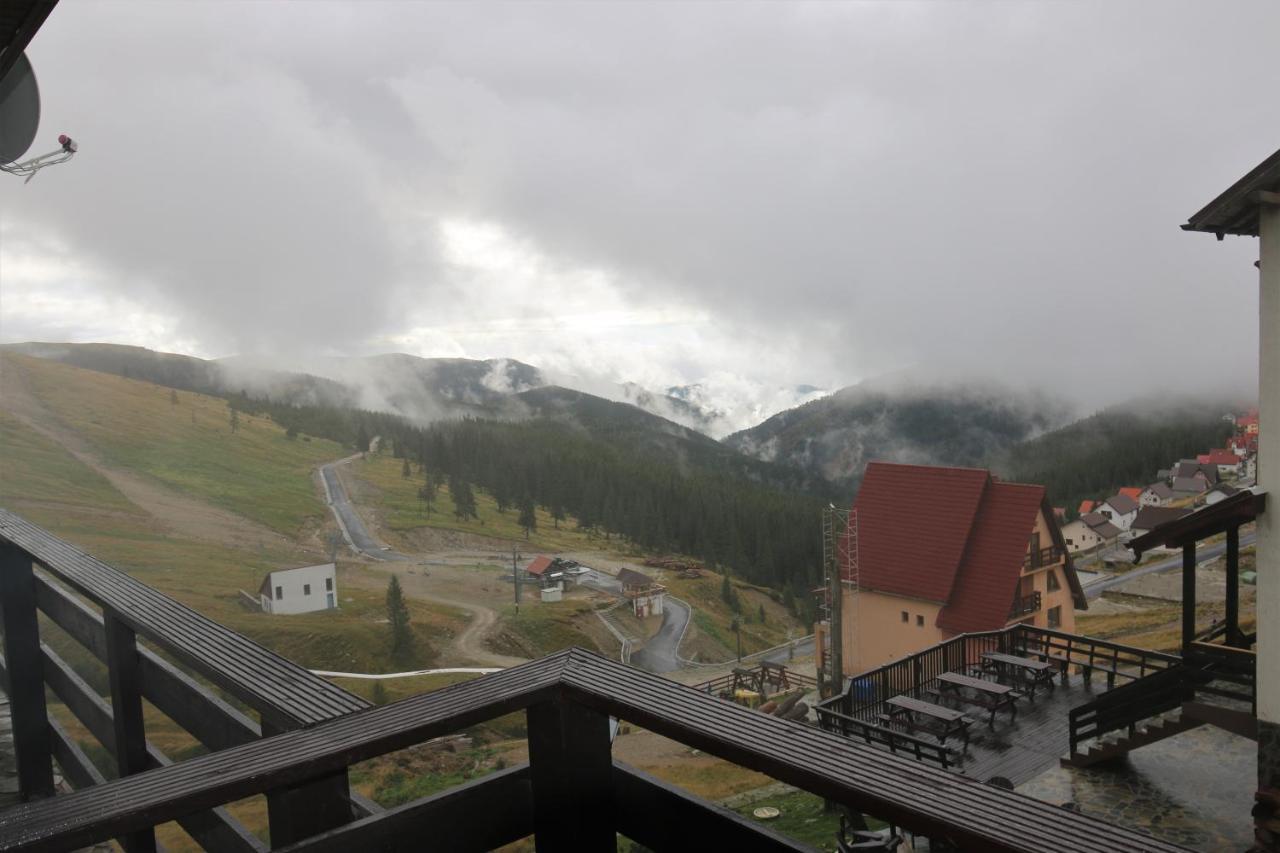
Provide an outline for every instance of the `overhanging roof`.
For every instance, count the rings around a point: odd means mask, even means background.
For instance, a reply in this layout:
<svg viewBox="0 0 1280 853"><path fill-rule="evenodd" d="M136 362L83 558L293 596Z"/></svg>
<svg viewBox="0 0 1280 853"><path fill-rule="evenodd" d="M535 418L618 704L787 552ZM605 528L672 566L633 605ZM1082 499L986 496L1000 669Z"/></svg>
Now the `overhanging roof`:
<svg viewBox="0 0 1280 853"><path fill-rule="evenodd" d="M1187 223L1181 226L1183 230L1213 233L1220 239L1227 234L1246 236L1258 236L1259 226L1257 213L1260 202L1259 192L1280 192L1280 149L1269 157L1198 212L1190 217Z"/></svg>
<svg viewBox="0 0 1280 853"><path fill-rule="evenodd" d="M0 80L4 76L17 60L53 9L58 0L5 0L0 6Z"/></svg>
<svg viewBox="0 0 1280 853"><path fill-rule="evenodd" d="M1254 520L1266 508L1266 493L1250 491L1246 489L1215 504L1209 505L1179 519L1158 526L1149 532L1133 539L1128 544L1135 555L1135 563L1140 561L1144 552L1158 546L1180 547L1209 537Z"/></svg>

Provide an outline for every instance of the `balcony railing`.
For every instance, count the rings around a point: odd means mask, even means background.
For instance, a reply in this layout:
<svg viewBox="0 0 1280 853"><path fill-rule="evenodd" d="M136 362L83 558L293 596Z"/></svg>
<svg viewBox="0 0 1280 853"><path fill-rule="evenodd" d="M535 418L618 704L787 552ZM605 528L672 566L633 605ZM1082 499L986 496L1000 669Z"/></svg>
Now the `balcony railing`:
<svg viewBox="0 0 1280 853"><path fill-rule="evenodd" d="M1060 562L1064 559L1066 551L1056 546L1050 546L1034 551L1029 551L1024 557L1023 565L1024 569L1036 569Z"/></svg>
<svg viewBox="0 0 1280 853"><path fill-rule="evenodd" d="M1151 838L1038 801L964 779L802 723L784 721L577 649L381 707L372 707L12 515L0 511L0 592L7 671L24 804L0 813L0 850L65 850L119 838L130 851L154 849L153 826L175 820L199 833L199 843L213 850L264 850L262 842L226 817L222 804L266 793L273 850L419 850L426 839L437 850L486 850L533 835L539 851L615 849L618 832L652 849L808 849L765 827L612 759L609 717L614 717L962 850L1174 850ZM363 804L348 788L347 773L352 765L517 711L526 718L529 762L392 809ZM108 704L41 643L37 607L77 636L108 665L111 699ZM146 741L140 707L144 696L203 740L213 752L178 763L163 761ZM117 758L123 778L105 781L44 707L45 683ZM141 635L258 712L265 730L161 658L135 644ZM1011 631L974 641L1026 651L1030 636ZM79 791L48 797L54 760ZM103 608L102 617L44 576L46 571Z"/></svg>
<svg viewBox="0 0 1280 853"><path fill-rule="evenodd" d="M1034 591L1030 595L1018 597L1014 599L1009 615L1010 620L1029 614L1035 613L1040 611L1042 605L1041 594L1039 591Z"/></svg>

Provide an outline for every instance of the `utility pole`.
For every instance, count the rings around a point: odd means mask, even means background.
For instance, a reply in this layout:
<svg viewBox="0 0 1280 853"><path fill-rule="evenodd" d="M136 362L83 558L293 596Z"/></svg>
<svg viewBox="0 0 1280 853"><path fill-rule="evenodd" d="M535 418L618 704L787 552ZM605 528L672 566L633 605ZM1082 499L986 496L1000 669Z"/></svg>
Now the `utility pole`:
<svg viewBox="0 0 1280 853"><path fill-rule="evenodd" d="M519 569L517 563L517 546L513 544L512 551L513 581L514 590L515 612L516 617L518 617L521 598L521 578Z"/></svg>

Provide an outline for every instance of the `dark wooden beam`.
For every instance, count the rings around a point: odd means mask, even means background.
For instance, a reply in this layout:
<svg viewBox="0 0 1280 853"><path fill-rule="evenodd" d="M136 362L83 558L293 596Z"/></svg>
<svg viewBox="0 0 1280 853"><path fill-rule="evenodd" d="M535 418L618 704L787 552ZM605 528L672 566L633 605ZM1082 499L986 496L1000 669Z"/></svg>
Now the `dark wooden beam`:
<svg viewBox="0 0 1280 853"><path fill-rule="evenodd" d="M142 704L142 686L136 637L134 630L109 612L104 617L105 641L114 733L116 763L121 777L139 773L149 769ZM154 853L156 847L153 829L147 828L130 833L119 839L128 853Z"/></svg>
<svg viewBox="0 0 1280 853"><path fill-rule="evenodd" d="M280 849L280 853L344 853L355 850L376 850L380 853L416 853L427 847L461 853L492 850L526 837L533 833L533 807L528 764L522 764L354 822Z"/></svg>
<svg viewBox="0 0 1280 853"><path fill-rule="evenodd" d="M261 736L258 724L156 653L139 646L138 652L143 697L193 735L211 750L219 750L255 740ZM51 620L105 663L106 659L106 642L102 616L37 571L36 576L36 595L38 606Z"/></svg>
<svg viewBox="0 0 1280 853"><path fill-rule="evenodd" d="M328 772L296 784L267 791L268 816L272 849L279 849L347 824L356 817L352 806L347 767L336 771ZM282 733L265 719L262 724L264 737Z"/></svg>
<svg viewBox="0 0 1280 853"><path fill-rule="evenodd" d="M609 735L608 716L575 703L559 699L534 705L526 710L533 799L536 849L541 853L583 850L616 850L613 805L611 745Z"/></svg>
<svg viewBox="0 0 1280 853"><path fill-rule="evenodd" d="M54 794L51 737L48 729L32 560L27 554L12 545L0 542L0 621L4 629L4 659L8 662L6 692L9 698L19 789L23 799L48 797Z"/></svg>
<svg viewBox="0 0 1280 853"><path fill-rule="evenodd" d="M1237 647L1242 645L1242 635L1239 618L1239 526L1230 528L1226 532L1226 547L1225 551L1226 569L1225 608L1226 636L1225 640L1227 645Z"/></svg>
<svg viewBox="0 0 1280 853"><path fill-rule="evenodd" d="M1196 608L1196 543L1192 541L1183 545L1182 576L1182 647L1185 652L1195 640Z"/></svg>

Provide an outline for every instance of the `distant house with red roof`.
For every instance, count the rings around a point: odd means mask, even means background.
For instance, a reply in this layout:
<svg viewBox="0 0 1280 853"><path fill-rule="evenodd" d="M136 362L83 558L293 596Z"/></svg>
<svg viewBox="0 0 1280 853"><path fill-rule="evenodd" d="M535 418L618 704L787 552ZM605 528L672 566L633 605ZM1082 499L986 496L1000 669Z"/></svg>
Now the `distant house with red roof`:
<svg viewBox="0 0 1280 853"><path fill-rule="evenodd" d="M851 515L850 529L856 536L856 559L843 567L844 580L842 649L847 673L856 674L917 651L961 633L996 630L1021 622L1073 631L1075 609L1087 606L1043 486L998 482L986 470L873 462L867 466Z"/></svg>
<svg viewBox="0 0 1280 853"><path fill-rule="evenodd" d="M1251 409L1246 414L1239 416L1235 419L1235 424L1238 430L1247 435L1257 435L1259 432L1259 418L1257 409Z"/></svg>
<svg viewBox="0 0 1280 853"><path fill-rule="evenodd" d="M1140 503L1140 499L1144 489L1140 487L1123 487L1117 490L1117 494L1126 496L1136 503Z"/></svg>
<svg viewBox="0 0 1280 853"><path fill-rule="evenodd" d="M1095 501L1089 500L1082 500L1077 510L1077 516L1082 516L1093 511L1096 505Z"/></svg>
<svg viewBox="0 0 1280 853"><path fill-rule="evenodd" d="M1197 460L1201 465L1210 465L1216 467L1220 477L1234 476L1238 473L1240 458L1232 450L1224 448L1213 449L1207 454L1198 455Z"/></svg>

